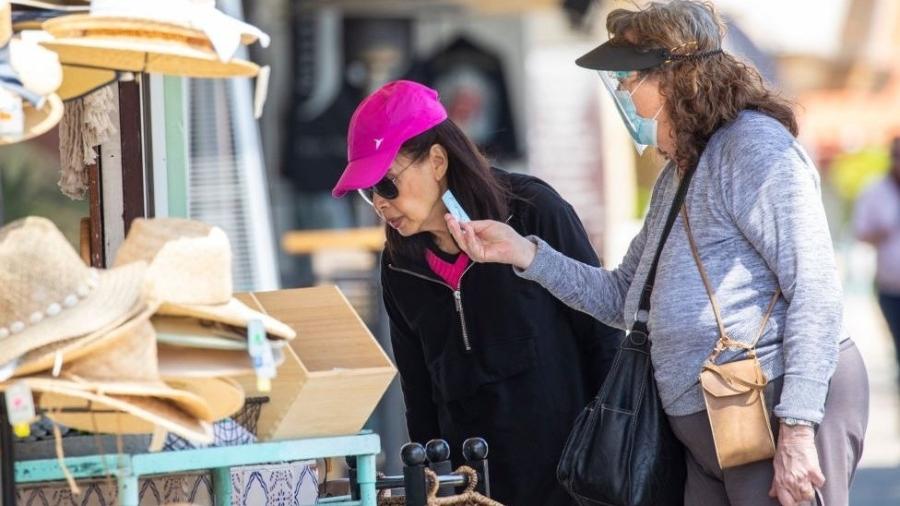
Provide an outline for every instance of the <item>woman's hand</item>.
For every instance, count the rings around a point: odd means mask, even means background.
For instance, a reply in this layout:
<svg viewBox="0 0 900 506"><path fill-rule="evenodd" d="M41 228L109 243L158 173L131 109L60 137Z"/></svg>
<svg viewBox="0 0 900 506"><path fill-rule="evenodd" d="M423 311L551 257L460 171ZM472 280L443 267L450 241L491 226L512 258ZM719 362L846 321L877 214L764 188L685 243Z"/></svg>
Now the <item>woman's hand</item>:
<svg viewBox="0 0 900 506"><path fill-rule="evenodd" d="M782 506L794 506L808 503L815 500L815 489L820 488L825 484L825 478L820 467L814 439L815 435L812 427L804 426L789 426L782 424L780 428L778 444L774 460L774 479L769 493L770 497L777 498Z"/></svg>
<svg viewBox="0 0 900 506"><path fill-rule="evenodd" d="M511 227L503 223L488 220L460 223L449 213L445 217L449 230L459 246L473 261L481 263L500 263L509 264L524 270L530 266L536 253L536 245L520 235Z"/></svg>

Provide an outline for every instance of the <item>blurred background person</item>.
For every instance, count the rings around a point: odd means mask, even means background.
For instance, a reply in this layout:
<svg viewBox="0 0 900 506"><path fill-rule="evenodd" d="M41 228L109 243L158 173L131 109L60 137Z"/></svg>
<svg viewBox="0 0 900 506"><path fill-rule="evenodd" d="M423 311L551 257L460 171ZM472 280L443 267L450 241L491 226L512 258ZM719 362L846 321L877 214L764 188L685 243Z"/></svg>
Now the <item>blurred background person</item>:
<svg viewBox="0 0 900 506"><path fill-rule="evenodd" d="M878 302L894 341L898 359L900 363L900 137L895 137L890 144L890 167L888 173L878 181L867 188L860 196L856 203L853 224L856 238L875 247L877 252L875 284L878 295Z"/></svg>

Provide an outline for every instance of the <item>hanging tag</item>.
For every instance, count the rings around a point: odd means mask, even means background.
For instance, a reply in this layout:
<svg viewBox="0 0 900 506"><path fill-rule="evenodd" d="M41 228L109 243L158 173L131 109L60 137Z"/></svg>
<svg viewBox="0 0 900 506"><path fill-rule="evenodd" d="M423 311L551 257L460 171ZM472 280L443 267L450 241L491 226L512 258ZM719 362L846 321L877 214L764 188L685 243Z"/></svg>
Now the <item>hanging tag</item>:
<svg viewBox="0 0 900 506"><path fill-rule="evenodd" d="M0 135L5 136L17 136L23 134L24 130L24 122L23 101L21 97L3 88L0 88Z"/></svg>
<svg viewBox="0 0 900 506"><path fill-rule="evenodd" d="M9 422L13 427L16 436L22 438L30 435L30 424L37 419L34 404L32 390L23 382L18 382L9 386L5 392L5 396Z"/></svg>
<svg viewBox="0 0 900 506"><path fill-rule="evenodd" d="M275 377L277 373L271 344L267 338L265 329L261 320L250 320L248 323L248 350L257 378L257 389L261 392L267 392L271 390L271 379Z"/></svg>
<svg viewBox="0 0 900 506"><path fill-rule="evenodd" d="M256 78L254 98L254 119L260 119L262 115L265 103L267 99L270 73L271 70L269 66L261 66Z"/></svg>

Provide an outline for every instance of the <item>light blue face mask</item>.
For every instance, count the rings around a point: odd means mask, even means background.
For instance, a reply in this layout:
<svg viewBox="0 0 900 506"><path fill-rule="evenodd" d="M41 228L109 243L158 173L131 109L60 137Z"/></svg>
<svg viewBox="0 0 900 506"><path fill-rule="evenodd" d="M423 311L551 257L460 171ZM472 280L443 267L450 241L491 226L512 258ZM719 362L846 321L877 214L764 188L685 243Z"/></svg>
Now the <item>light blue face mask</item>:
<svg viewBox="0 0 900 506"><path fill-rule="evenodd" d="M639 154L642 154L647 147L657 145L657 118L661 111L662 106L652 118L647 118L638 114L632 96L643 83L646 77L631 92L619 89L620 79L625 77L624 73L618 72L604 72L599 72L601 80L611 95L618 111L632 139Z"/></svg>

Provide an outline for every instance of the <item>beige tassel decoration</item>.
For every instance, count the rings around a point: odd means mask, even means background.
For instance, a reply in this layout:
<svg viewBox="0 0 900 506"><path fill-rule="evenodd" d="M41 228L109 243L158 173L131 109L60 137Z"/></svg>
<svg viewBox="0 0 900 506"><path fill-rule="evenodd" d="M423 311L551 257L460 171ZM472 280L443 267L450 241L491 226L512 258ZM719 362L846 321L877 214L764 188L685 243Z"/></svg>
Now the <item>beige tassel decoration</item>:
<svg viewBox="0 0 900 506"><path fill-rule="evenodd" d="M110 84L80 98L66 102L65 113L59 127L61 171L58 184L61 192L75 200L82 200L88 187L88 176L86 168L96 162L97 154L94 148L105 142L115 133L116 129L111 116L116 110L115 96Z"/></svg>

